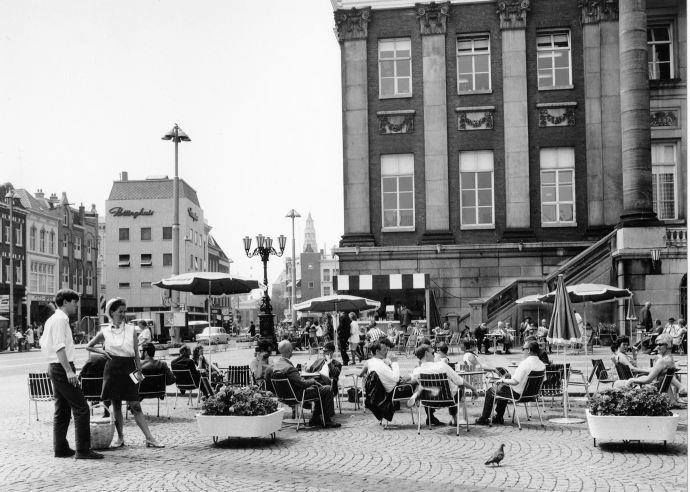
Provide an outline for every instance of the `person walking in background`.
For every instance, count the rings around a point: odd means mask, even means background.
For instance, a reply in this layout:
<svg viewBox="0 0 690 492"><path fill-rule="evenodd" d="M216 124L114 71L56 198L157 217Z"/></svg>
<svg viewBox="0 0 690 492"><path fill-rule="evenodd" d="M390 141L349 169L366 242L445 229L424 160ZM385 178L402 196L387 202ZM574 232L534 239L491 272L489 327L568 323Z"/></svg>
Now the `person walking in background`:
<svg viewBox="0 0 690 492"><path fill-rule="evenodd" d="M118 437L112 446L116 448L124 446L123 420L121 404L123 400L127 402L137 424L145 436L145 447L162 448L150 432L139 402L138 385L144 378L138 347L137 336L134 326L127 324L125 319L126 303L122 298L113 298L107 302L105 312L111 322L101 326L101 330L89 343L86 347L88 351L102 354L108 359L104 371L104 376L101 400L111 400L111 410L115 418L115 426ZM96 348L95 344L103 343L103 348Z"/></svg>
<svg viewBox="0 0 690 492"><path fill-rule="evenodd" d="M25 332L26 348L27 351L30 351L33 346L34 348L35 342L35 336L34 331L30 325Z"/></svg>
<svg viewBox="0 0 690 492"><path fill-rule="evenodd" d="M60 458L75 456L76 459L102 459L104 455L91 451L90 430L90 414L89 407L79 386L74 364L75 350L69 318L78 311L79 294L69 289L58 290L55 297L56 311L46 322L40 343L43 351L50 359L48 371L53 387L55 402L55 411L53 421L53 442L54 456ZM74 416L75 442L76 451L70 448L66 437L71 418L70 412Z"/></svg>
<svg viewBox="0 0 690 492"><path fill-rule="evenodd" d="M351 321L347 313L343 312L339 316L339 321L337 329L338 343L343 365L345 366L349 365L349 354L348 356Z"/></svg>
<svg viewBox="0 0 690 492"><path fill-rule="evenodd" d="M249 328L249 336L253 338L256 334L256 329L255 325L253 321L251 321Z"/></svg>
<svg viewBox="0 0 690 492"><path fill-rule="evenodd" d="M349 342L353 363L356 363L356 358L359 353L360 330L356 315L353 311L348 314L350 321L350 331ZM364 359L360 354L360 362Z"/></svg>
<svg viewBox="0 0 690 492"><path fill-rule="evenodd" d="M138 348L143 359L144 355L143 349L146 344L151 342L152 338L151 331L149 327L147 322L143 320L139 320L138 324L140 331L138 338Z"/></svg>
<svg viewBox="0 0 690 492"><path fill-rule="evenodd" d="M651 312L651 302L647 301L644 305L640 312L639 319L639 323L642 324L647 332L651 332L653 329L653 320Z"/></svg>

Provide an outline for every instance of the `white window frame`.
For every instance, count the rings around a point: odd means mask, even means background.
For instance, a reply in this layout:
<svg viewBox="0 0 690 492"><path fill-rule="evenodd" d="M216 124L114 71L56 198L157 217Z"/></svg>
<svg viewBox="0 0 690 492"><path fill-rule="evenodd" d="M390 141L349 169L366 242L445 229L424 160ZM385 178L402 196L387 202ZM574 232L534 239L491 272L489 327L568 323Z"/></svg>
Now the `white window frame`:
<svg viewBox="0 0 690 492"><path fill-rule="evenodd" d="M647 30L647 34L648 38L647 42L648 50L648 76L650 80L664 80L675 79L674 32L672 22L654 22L652 23L648 23ZM664 44L669 44L669 60L668 62L670 66L669 75L669 79L663 79L659 76L658 69L659 62L656 58L657 54L656 50L651 47ZM669 41L663 41L649 40L650 35L653 36L653 29L658 29L661 28L666 28L668 32Z"/></svg>
<svg viewBox="0 0 690 492"><path fill-rule="evenodd" d="M537 32L537 45L536 49L537 59L537 80L538 90L549 90L572 89L572 37L569 29L555 29L551 30L545 30ZM563 86L556 86L556 72L555 61L557 57L555 53L567 52L568 62L568 84ZM546 70L539 68L539 60L543 58L551 58L550 77L553 83L552 85L542 86L541 83L540 70ZM566 48L554 46L554 36L563 34L567 35L568 45ZM539 39L549 35L551 42L549 47L539 47Z"/></svg>
<svg viewBox="0 0 690 492"><path fill-rule="evenodd" d="M478 229L495 229L495 187L494 160L493 151L489 150L482 150L480 151L464 151L459 153L460 199L460 215L461 229L465 230ZM491 172L491 223L479 223L479 193L480 189L477 182L477 173ZM465 224L462 219L463 215L463 208L474 208L475 224ZM475 174L475 183L474 188L465 188L465 184L463 181L463 173L473 173ZM474 191L474 205L470 205L466 206L463 202L463 191L470 191Z"/></svg>
<svg viewBox="0 0 690 492"><path fill-rule="evenodd" d="M130 267L131 263L130 255L128 254L119 254L118 259L118 267L121 268L126 268Z"/></svg>
<svg viewBox="0 0 690 492"><path fill-rule="evenodd" d="M153 256L152 254L142 253L140 256L140 266L145 267L150 267L152 266L152 262ZM144 256L147 256L149 260L145 260Z"/></svg>
<svg viewBox="0 0 690 492"><path fill-rule="evenodd" d="M652 172L653 209L657 214L658 220L667 220L669 221L678 219L678 147L677 142L664 141L662 142L653 142L651 146ZM658 201L660 194L660 189L661 185L659 178L659 174L671 174L673 177L673 217L662 217L659 213ZM670 146L673 148L673 162L663 162L662 156L663 152L663 148Z"/></svg>
<svg viewBox="0 0 690 492"><path fill-rule="evenodd" d="M457 37L456 42L456 88L458 94L485 93L492 93L491 54L491 36L487 33L485 34L463 35ZM472 61L472 73L461 74L471 77L471 82L472 88L468 90L460 90L460 80L461 76L460 69L460 58L470 58ZM489 85L488 89L476 89L476 75L479 74L487 73ZM485 54L488 58L487 63L487 72L477 72L476 67L476 60L478 56L484 56ZM468 52L463 51L462 54L459 50L459 43L469 41L472 45L472 49ZM485 51L476 49L475 42L481 40L487 40L487 47Z"/></svg>
<svg viewBox="0 0 690 492"><path fill-rule="evenodd" d="M382 231L387 232L402 232L415 230L415 193L414 170L414 154L386 154L381 156L381 221ZM412 209L400 209L400 182L401 178L411 178L412 186ZM393 193L384 191L384 179L394 178L396 178L396 209L385 209L385 195ZM412 210L412 225L406 226L400 225L400 212L403 210ZM386 210L396 210L396 226L385 226L385 214ZM386 171L386 167L390 168L390 171Z"/></svg>
<svg viewBox="0 0 690 492"><path fill-rule="evenodd" d="M29 245L29 249L32 251L36 251L37 238L36 236L37 232L37 228L36 227L32 225L30 228L30 232L29 237L30 240Z"/></svg>
<svg viewBox="0 0 690 492"><path fill-rule="evenodd" d="M413 91L412 87L411 42L411 38L387 38L378 40L378 63L379 85L379 98L382 99L407 97L411 97ZM392 94L383 94L383 83L382 68L383 62L393 62L393 84L394 86ZM398 62L403 62L407 59L409 75L398 76ZM398 89L399 85L399 81L405 79L409 80L409 92L402 92ZM393 51L394 55L390 58L381 56L381 53L386 46L392 47L386 51ZM406 43L409 56L398 56L398 51L403 51ZM385 77L388 79L392 77Z"/></svg>
<svg viewBox="0 0 690 492"><path fill-rule="evenodd" d="M39 251L43 253L47 252L46 251L46 230L42 227L39 233Z"/></svg>
<svg viewBox="0 0 690 492"><path fill-rule="evenodd" d="M15 245L18 246L22 246L23 244L23 224L19 224L17 232L15 239Z"/></svg>
<svg viewBox="0 0 690 492"><path fill-rule="evenodd" d="M576 201L575 158L575 149L571 147L560 147L558 148L540 148L540 221L542 227L577 227ZM543 199L544 173L548 172L555 172L556 180L554 185L555 189L556 197L554 201L545 202ZM561 200L559 188L561 173L570 172L571 174L572 200ZM556 205L556 220L548 222L544 220L544 214L543 209L545 205ZM572 205L572 220L560 220L560 207L563 205Z"/></svg>
<svg viewBox="0 0 690 492"><path fill-rule="evenodd" d="M55 233L52 229L49 236L49 253L51 254L55 254Z"/></svg>
<svg viewBox="0 0 690 492"><path fill-rule="evenodd" d="M64 288L69 288L69 267L68 265L64 265L62 271L62 277L61 281L63 289Z"/></svg>

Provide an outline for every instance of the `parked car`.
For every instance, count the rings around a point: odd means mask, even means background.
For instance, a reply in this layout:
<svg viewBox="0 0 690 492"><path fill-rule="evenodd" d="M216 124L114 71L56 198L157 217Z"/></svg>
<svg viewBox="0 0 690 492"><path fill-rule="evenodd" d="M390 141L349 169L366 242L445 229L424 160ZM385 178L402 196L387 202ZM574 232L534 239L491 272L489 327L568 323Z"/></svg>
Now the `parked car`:
<svg viewBox="0 0 690 492"><path fill-rule="evenodd" d="M196 341L200 343L209 343L209 336L210 338L210 343L226 343L230 340L230 335L226 333L222 327L207 327L203 329L202 333L196 335Z"/></svg>

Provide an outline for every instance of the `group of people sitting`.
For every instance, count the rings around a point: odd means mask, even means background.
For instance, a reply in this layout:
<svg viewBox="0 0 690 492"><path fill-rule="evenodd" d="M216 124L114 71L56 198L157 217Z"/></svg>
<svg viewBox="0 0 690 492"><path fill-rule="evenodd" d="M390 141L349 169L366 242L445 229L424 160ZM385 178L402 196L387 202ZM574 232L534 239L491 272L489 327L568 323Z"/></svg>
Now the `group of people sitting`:
<svg viewBox="0 0 690 492"><path fill-rule="evenodd" d="M664 326L660 320L656 320L653 328L649 331L645 332L644 337L633 346L643 353L653 353L655 349L657 337L663 334L671 338L671 347L672 352L680 352L687 353L687 324L684 318L677 319L670 317Z"/></svg>

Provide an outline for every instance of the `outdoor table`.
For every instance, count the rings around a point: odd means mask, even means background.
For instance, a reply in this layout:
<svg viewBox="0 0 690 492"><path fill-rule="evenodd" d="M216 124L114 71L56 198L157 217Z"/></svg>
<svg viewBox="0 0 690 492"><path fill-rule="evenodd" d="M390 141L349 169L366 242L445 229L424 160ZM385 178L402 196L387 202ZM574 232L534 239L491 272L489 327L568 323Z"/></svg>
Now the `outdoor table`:
<svg viewBox="0 0 690 492"><path fill-rule="evenodd" d="M485 371L481 370L479 371L457 371L457 374L467 381L479 391L485 392L486 388L485 381Z"/></svg>
<svg viewBox="0 0 690 492"><path fill-rule="evenodd" d="M497 349L498 338L503 338L503 334L501 333L489 333L484 336L494 339L493 340L493 353L495 356Z"/></svg>

